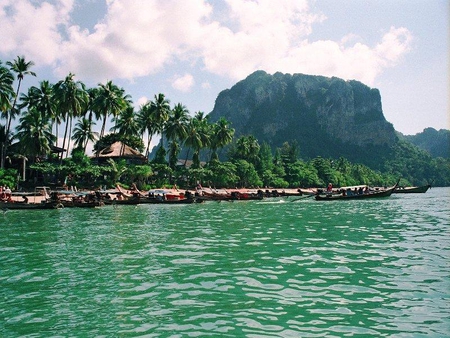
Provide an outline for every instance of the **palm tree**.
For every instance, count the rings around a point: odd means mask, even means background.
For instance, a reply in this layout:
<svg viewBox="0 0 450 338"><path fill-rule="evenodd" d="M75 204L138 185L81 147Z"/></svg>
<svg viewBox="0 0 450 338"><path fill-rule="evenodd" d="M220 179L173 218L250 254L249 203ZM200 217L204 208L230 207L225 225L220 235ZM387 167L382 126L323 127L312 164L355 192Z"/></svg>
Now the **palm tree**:
<svg viewBox="0 0 450 338"><path fill-rule="evenodd" d="M156 131L161 134L161 146L163 146L163 135L164 125L169 118L170 108L170 101L165 98L164 94L160 93L157 95L155 95L155 100L150 103L154 106L153 108L154 112L153 113L154 118L153 120L155 124Z"/></svg>
<svg viewBox="0 0 450 338"><path fill-rule="evenodd" d="M242 136L237 140L235 152L233 156L235 160L245 160L250 163L256 166L260 149L260 146L257 140L252 134L248 136Z"/></svg>
<svg viewBox="0 0 450 338"><path fill-rule="evenodd" d="M147 147L146 148L145 157L148 158L150 146L153 134L157 133L157 128L156 124L154 120L154 111L155 113L154 104L153 106L150 101L140 107L137 117L137 122L139 127L142 134L143 139L146 131L148 135Z"/></svg>
<svg viewBox="0 0 450 338"><path fill-rule="evenodd" d="M32 86L28 90L28 94L22 94L20 98L21 104L20 102L19 108L22 109L28 107L33 107L35 108L44 115L51 119L53 125L55 125L56 144L57 146L58 132L58 126L61 122L61 118L56 112L56 102L54 96L53 85L46 80L41 81L39 87Z"/></svg>
<svg viewBox="0 0 450 338"><path fill-rule="evenodd" d="M1 143L0 153L2 161L2 168L1 166L2 170L4 166L4 159L6 159L6 155L4 154L5 146L4 146L10 139L10 135L7 135L6 132L6 126L4 125L0 125L0 145Z"/></svg>
<svg viewBox="0 0 450 338"><path fill-rule="evenodd" d="M44 116L35 108L30 108L20 119L17 128L17 132L15 137L19 140L19 144L22 154L34 158L45 156L51 152L51 144L53 144L55 136L52 134L50 120L48 117Z"/></svg>
<svg viewBox="0 0 450 338"><path fill-rule="evenodd" d="M176 164L178 155L180 151L180 145L184 143L188 133L187 129L189 120L189 112L186 107L179 102L170 113L169 117L164 129L164 133L166 137L169 142L169 164L172 169L175 169Z"/></svg>
<svg viewBox="0 0 450 338"><path fill-rule="evenodd" d="M97 119L103 118L103 121L100 134L100 138L104 137L106 123L108 116L112 115L114 117L118 116L120 112L126 109L131 104L129 95L126 95L124 89L118 87L111 82L113 81L109 81L105 84L100 84L92 103L92 108L95 113Z"/></svg>
<svg viewBox="0 0 450 338"><path fill-rule="evenodd" d="M2 115L2 118L7 118L7 112L12 108L11 100L14 96L14 91L13 86L14 78L12 74L6 67L2 66L1 61L0 62L0 111Z"/></svg>
<svg viewBox="0 0 450 338"><path fill-rule="evenodd" d="M11 100L15 95L13 87L14 78L11 72L7 68L2 66L0 61L0 109L1 117L8 121L8 112L12 107ZM7 144L9 141L8 133L6 131L6 125L2 126L3 130L2 136L0 139L0 153L1 157L0 160L1 164L0 168L4 168L4 162L6 155Z"/></svg>
<svg viewBox="0 0 450 338"><path fill-rule="evenodd" d="M180 103L178 103L173 109L170 113L166 124L164 128L164 133L168 141L169 140L177 140L182 141L186 138L187 134L187 125L189 121L189 112L185 106Z"/></svg>
<svg viewBox="0 0 450 338"><path fill-rule="evenodd" d="M130 106L123 111L116 117L113 118L113 122L116 124L111 128L111 131L116 131L123 139L129 136L137 136L139 133L139 126L136 119L134 108ZM122 157L125 146L124 142L122 142L122 146L120 152L120 154Z"/></svg>
<svg viewBox="0 0 450 338"><path fill-rule="evenodd" d="M193 168L200 168L200 153L201 149L210 145L210 140L209 125L208 121L203 112L197 112L195 116L189 121L188 128L188 134L186 138L185 144L194 150L193 159ZM185 165L186 165L188 154L187 155Z"/></svg>
<svg viewBox="0 0 450 338"><path fill-rule="evenodd" d="M92 128L95 123L86 118L82 118L82 119L78 121L74 129L74 132L72 138L75 142L75 147L84 149L83 150L85 154L86 152L87 145L89 141L94 142L98 137L98 132L93 132Z"/></svg>
<svg viewBox="0 0 450 338"><path fill-rule="evenodd" d="M229 127L230 123L222 116L213 126L213 131L211 139L211 148L212 152L211 156L211 160L218 159L217 149L222 148L226 145L232 142L235 130Z"/></svg>
<svg viewBox="0 0 450 338"><path fill-rule="evenodd" d="M36 74L29 69L34 65L33 61L26 62L24 57L17 56L17 57L13 62L9 61L5 62L9 67L10 65L10 69L17 74L18 83L16 92L9 117L8 116L7 129L7 133L9 133L12 119L15 117L13 116L19 114L15 109L16 102L19 94L21 83L25 75L29 75L36 76Z"/></svg>
<svg viewBox="0 0 450 338"><path fill-rule="evenodd" d="M81 113L85 111L89 98L84 84L79 81L74 81L74 74L70 73L65 79L58 82L54 87L55 98L57 103L57 107L64 116L66 124L62 148L64 148L68 134L68 128L72 123L72 118L80 116ZM69 141L68 144L66 156L67 158L69 151ZM70 131L69 136L70 138Z"/></svg>

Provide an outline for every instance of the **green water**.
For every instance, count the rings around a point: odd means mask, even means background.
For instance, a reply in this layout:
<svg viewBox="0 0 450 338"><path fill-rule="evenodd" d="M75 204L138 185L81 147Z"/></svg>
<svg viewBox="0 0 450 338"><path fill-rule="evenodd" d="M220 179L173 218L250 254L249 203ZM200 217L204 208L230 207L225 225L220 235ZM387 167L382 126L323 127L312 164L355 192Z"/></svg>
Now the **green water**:
<svg viewBox="0 0 450 338"><path fill-rule="evenodd" d="M425 194L397 195L378 200L318 202L308 198L294 202L288 199L241 202L214 202L180 206L172 205L108 206L94 210L80 209L9 211L0 216L0 337L348 337L450 337L450 188L433 188Z"/></svg>

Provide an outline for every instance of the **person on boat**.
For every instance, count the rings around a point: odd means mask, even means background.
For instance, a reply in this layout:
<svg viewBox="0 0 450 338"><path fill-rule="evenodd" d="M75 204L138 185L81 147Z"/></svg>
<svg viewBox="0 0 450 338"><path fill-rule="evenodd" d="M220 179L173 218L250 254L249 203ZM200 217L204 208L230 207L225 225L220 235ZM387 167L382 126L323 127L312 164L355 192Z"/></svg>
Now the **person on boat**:
<svg viewBox="0 0 450 338"><path fill-rule="evenodd" d="M362 195L364 191L363 188L364 187L360 187L358 190L358 194L361 195Z"/></svg>
<svg viewBox="0 0 450 338"><path fill-rule="evenodd" d="M7 186L4 191L6 198L8 199L10 198L12 193L11 189Z"/></svg>
<svg viewBox="0 0 450 338"><path fill-rule="evenodd" d="M364 194L369 194L369 188L367 185L364 190Z"/></svg>
<svg viewBox="0 0 450 338"><path fill-rule="evenodd" d="M327 187L327 190L326 191L330 193L331 193L333 188L332 183L329 183Z"/></svg>

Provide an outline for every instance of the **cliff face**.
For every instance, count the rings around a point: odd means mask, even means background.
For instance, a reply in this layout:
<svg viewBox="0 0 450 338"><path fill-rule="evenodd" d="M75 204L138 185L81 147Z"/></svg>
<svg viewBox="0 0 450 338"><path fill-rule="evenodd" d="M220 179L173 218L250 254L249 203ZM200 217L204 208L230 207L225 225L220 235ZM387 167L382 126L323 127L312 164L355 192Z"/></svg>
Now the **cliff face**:
<svg viewBox="0 0 450 338"><path fill-rule="evenodd" d="M237 136L252 134L261 142L267 142L273 147L279 147L285 142L297 141L300 148L300 155L304 157L327 156L344 156L354 159L355 152L363 153L375 148L384 148L393 145L397 139L394 128L383 116L380 93L377 89L372 89L357 81L345 81L341 79L299 74L287 74L277 73L271 76L263 71L257 71L227 90L221 92L216 100L214 109L210 114L211 121L215 121L222 116L231 122Z"/></svg>

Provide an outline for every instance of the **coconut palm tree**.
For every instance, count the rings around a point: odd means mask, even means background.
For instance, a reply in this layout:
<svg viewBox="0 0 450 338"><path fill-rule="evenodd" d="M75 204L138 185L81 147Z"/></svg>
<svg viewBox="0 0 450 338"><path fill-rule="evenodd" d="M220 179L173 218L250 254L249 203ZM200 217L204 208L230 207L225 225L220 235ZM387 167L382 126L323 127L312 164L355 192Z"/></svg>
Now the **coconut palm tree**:
<svg viewBox="0 0 450 338"><path fill-rule="evenodd" d="M12 105L11 100L14 96L14 91L13 86L14 78L11 72L6 68L2 64L0 60L0 111L2 118L7 119L7 112L11 109Z"/></svg>
<svg viewBox="0 0 450 338"><path fill-rule="evenodd" d="M201 149L209 146L211 138L210 136L208 119L203 112L197 112L193 118L189 121L188 128L188 133L186 138L185 145L193 149L194 150L193 159L193 168L200 168L200 153ZM187 162L188 154L187 155L185 163Z"/></svg>
<svg viewBox="0 0 450 338"><path fill-rule="evenodd" d="M20 97L20 101L19 108L22 109L28 107L34 107L40 112L51 119L53 125L55 126L56 144L57 146L58 132L58 126L61 122L61 118L56 112L56 101L54 97L53 85L49 83L49 81L45 80L41 81L39 87L32 86L28 90L27 94L23 93Z"/></svg>
<svg viewBox="0 0 450 338"><path fill-rule="evenodd" d="M11 100L15 95L13 87L14 78L11 72L7 68L2 66L0 61L0 109L1 117L8 121L8 113L12 107ZM0 168L4 168L4 163L6 156L7 143L9 142L8 134L6 131L6 124L3 128L3 137L0 138L0 154L1 156L0 161L1 163Z"/></svg>
<svg viewBox="0 0 450 338"><path fill-rule="evenodd" d="M89 141L94 142L98 139L98 132L94 132L92 129L93 125L96 123L84 117L78 121L74 129L74 132L72 138L75 142L75 147L84 149L83 150L85 154L86 152L87 145Z"/></svg>
<svg viewBox="0 0 450 338"><path fill-rule="evenodd" d="M186 107L179 102L170 113L164 129L164 133L169 143L169 164L172 169L175 169L176 164L178 155L181 149L181 146L184 142L187 136L188 131L187 130L189 119L189 112Z"/></svg>
<svg viewBox="0 0 450 338"><path fill-rule="evenodd" d="M74 80L74 74L70 73L64 80L59 81L54 87L54 92L58 110L64 116L63 118L66 124L62 147L64 148L68 134L68 128L72 123L72 119L81 115L81 113L85 111L89 98L84 83ZM69 141L68 143L66 157L68 156L69 150ZM69 132L69 138L71 133Z"/></svg>
<svg viewBox="0 0 450 338"><path fill-rule="evenodd" d="M187 134L187 125L189 121L189 112L185 106L180 103L178 103L170 112L167 122L164 128L164 133L168 141L173 140L178 140L182 142L186 138Z"/></svg>
<svg viewBox="0 0 450 338"><path fill-rule="evenodd" d="M92 108L96 115L96 119L103 119L100 135L100 138L104 137L106 122L109 116L112 114L113 118L117 116L131 104L131 97L125 93L124 89L118 87L110 81L105 84L100 84L92 103Z"/></svg>
<svg viewBox="0 0 450 338"><path fill-rule="evenodd" d="M166 121L168 120L170 111L170 101L165 98L164 94L160 93L154 96L154 101L150 103L155 107L151 108L154 110L153 113L154 118L153 120L155 124L156 131L161 134L161 148L163 145L163 133Z"/></svg>
<svg viewBox="0 0 450 338"><path fill-rule="evenodd" d="M141 106L138 112L137 118L137 122L139 127L142 134L143 139L146 131L148 135L147 147L146 148L145 157L148 158L150 145L151 145L152 136L157 132L157 126L156 126L154 113L155 111L155 106L150 103L152 102L148 102Z"/></svg>
<svg viewBox="0 0 450 338"><path fill-rule="evenodd" d="M139 133L139 126L137 122L135 113L134 108L130 106L123 111L116 117L113 118L114 125L110 131L114 131L118 133L122 138L126 138L128 136L137 136ZM122 142L122 146L120 152L120 154L122 157L125 146L124 142Z"/></svg>
<svg viewBox="0 0 450 338"><path fill-rule="evenodd" d="M34 65L33 61L26 62L24 57L17 56L17 58L12 62L7 60L6 64L11 67L10 68L13 72L17 74L18 83L16 92L10 113L8 118L7 127L7 134L10 130L11 122L15 115L18 115L18 111L15 108L16 102L19 95L20 87L23 79L25 75L37 76L36 74L29 69Z"/></svg>
<svg viewBox="0 0 450 338"><path fill-rule="evenodd" d="M211 156L211 160L218 159L217 149L222 148L226 145L232 142L235 130L232 128L230 128L230 123L222 116L213 126L213 132L211 136L211 148L212 152Z"/></svg>
<svg viewBox="0 0 450 338"><path fill-rule="evenodd" d="M25 112L19 121L19 125L16 127L17 132L15 136L19 141L20 152L24 155L36 159L36 158L48 155L51 150L51 144L53 144L55 137L51 131L50 119L39 112L36 108L33 107Z"/></svg>

